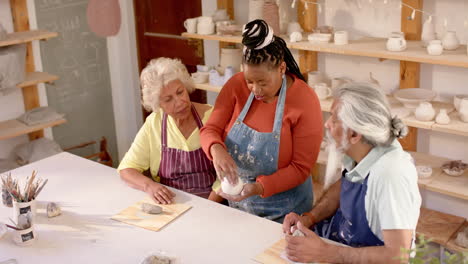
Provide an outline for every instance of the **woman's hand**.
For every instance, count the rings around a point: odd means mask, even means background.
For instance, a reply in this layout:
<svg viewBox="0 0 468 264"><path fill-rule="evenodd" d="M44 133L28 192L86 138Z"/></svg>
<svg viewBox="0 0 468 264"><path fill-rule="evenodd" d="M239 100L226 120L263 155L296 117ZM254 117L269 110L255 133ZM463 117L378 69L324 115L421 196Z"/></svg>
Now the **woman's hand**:
<svg viewBox="0 0 468 264"><path fill-rule="evenodd" d="M173 199L176 195L170 190L163 185L155 182L150 182L144 187L144 191L149 195L152 200L159 204L168 204L172 203Z"/></svg>
<svg viewBox="0 0 468 264"><path fill-rule="evenodd" d="M218 194L219 195L228 200L238 202L243 200L251 196L256 195L262 195L263 193L263 187L260 183L256 182L254 183L249 183L244 185L243 189L239 195L230 195L223 192L221 188L219 189Z"/></svg>
<svg viewBox="0 0 468 264"><path fill-rule="evenodd" d="M299 222L303 224L305 227L309 228L314 224L315 224L309 215L305 215L301 216L293 212L286 215L282 225L284 234L288 234L291 235L294 230L291 230L297 228Z"/></svg>
<svg viewBox="0 0 468 264"><path fill-rule="evenodd" d="M213 163L217 174L221 181L226 176L228 180L233 185L237 183L238 179L237 171L237 167L235 162L226 150L221 144L213 144L210 148L210 152L213 159Z"/></svg>

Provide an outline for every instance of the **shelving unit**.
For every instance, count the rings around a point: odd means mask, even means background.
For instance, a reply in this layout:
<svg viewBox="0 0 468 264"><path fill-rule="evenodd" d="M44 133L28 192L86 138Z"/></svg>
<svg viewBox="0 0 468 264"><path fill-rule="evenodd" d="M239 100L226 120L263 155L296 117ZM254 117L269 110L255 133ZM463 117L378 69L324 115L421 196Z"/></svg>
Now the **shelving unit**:
<svg viewBox="0 0 468 264"><path fill-rule="evenodd" d="M30 30L29 25L29 21L26 0L10 0L11 11L14 24L14 32L8 34L5 40L0 41L0 47L4 47L10 45L27 44L26 57L26 76L25 80L16 85L22 90L25 109L27 111L40 107L38 91L36 85L42 83L50 83L58 79L58 76L43 72L35 71L34 60L31 42L38 40L46 40L52 38L57 37L59 33L42 30ZM29 139L33 140L43 136L43 129L63 124L67 121L64 118L36 125L29 126L15 119L2 121L0 123L0 140L16 137L22 135L29 134Z"/></svg>

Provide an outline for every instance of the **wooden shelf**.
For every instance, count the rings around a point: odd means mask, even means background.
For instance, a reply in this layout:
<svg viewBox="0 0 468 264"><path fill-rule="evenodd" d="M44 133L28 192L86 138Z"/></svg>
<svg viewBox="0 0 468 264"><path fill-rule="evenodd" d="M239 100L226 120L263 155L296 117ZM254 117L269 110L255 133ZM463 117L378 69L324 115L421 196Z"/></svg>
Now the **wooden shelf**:
<svg viewBox="0 0 468 264"><path fill-rule="evenodd" d="M30 73L26 73L26 79L22 82L17 85L17 87L22 88L41 83L49 83L58 80L58 76L43 72L28 72Z"/></svg>
<svg viewBox="0 0 468 264"><path fill-rule="evenodd" d="M195 88L197 89L209 91L215 92L219 93L220 92L222 88L221 86L217 86L211 85L208 83L204 83L202 84L195 84Z"/></svg>
<svg viewBox="0 0 468 264"><path fill-rule="evenodd" d="M443 213L425 208L421 208L418 223L416 230L417 234L422 234L427 238L431 238L433 242L437 243L443 246L447 245L450 239L453 235L462 225L465 221L465 219L461 217L456 216Z"/></svg>
<svg viewBox="0 0 468 264"><path fill-rule="evenodd" d="M40 30L30 30L32 31L28 31L16 32L7 34L7 38L5 40L1 40L0 43L0 47L18 44L25 43L36 40L43 40L59 36L56 32L52 32Z"/></svg>
<svg viewBox="0 0 468 264"><path fill-rule="evenodd" d="M56 126L65 123L66 121L65 119L61 119L46 123L36 125L32 126L28 126L25 124L15 119L9 120L0 122L0 140L8 139L33 132L41 130L45 128Z"/></svg>
<svg viewBox="0 0 468 264"><path fill-rule="evenodd" d="M445 51L441 56L433 56L428 54L425 48L423 48L420 41L407 41L407 50L400 52L393 52L386 50L386 39L376 38L365 38L358 40L351 41L346 45L336 45L332 43L311 43L307 41L307 35L303 34L304 41L292 43L288 42L288 37L284 38L288 47L292 49L312 51L345 55L372 57L382 59L387 59L441 65L468 68L468 57L465 45L461 45L456 51ZM182 37L210 40L215 40L224 42L241 43L242 37L238 36L205 35L182 33Z"/></svg>
<svg viewBox="0 0 468 264"><path fill-rule="evenodd" d="M465 221L463 225L454 233L445 246L448 249L453 251L462 252L467 252L468 254L468 248L465 248L458 245L455 242L457 235L459 232L468 228L468 221Z"/></svg>

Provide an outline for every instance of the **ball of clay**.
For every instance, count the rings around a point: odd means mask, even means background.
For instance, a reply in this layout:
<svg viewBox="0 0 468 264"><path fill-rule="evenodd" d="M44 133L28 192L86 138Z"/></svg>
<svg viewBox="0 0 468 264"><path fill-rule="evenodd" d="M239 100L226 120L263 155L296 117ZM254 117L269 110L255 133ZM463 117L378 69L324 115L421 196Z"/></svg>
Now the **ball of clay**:
<svg viewBox="0 0 468 264"><path fill-rule="evenodd" d="M457 235L457 237L455 241L456 244L462 247L467 248L468 248L468 229L467 227L464 231L460 231Z"/></svg>
<svg viewBox="0 0 468 264"><path fill-rule="evenodd" d="M303 232L298 229L297 229L293 232L293 236L295 236L304 237L305 235Z"/></svg>
<svg viewBox="0 0 468 264"><path fill-rule="evenodd" d="M47 204L47 214L48 218L51 218L57 216L61 214L61 208L55 203L53 202L51 202Z"/></svg>
<svg viewBox="0 0 468 264"><path fill-rule="evenodd" d="M162 207L152 204L147 203L143 203L141 206L141 210L146 213L151 214L160 214L162 211Z"/></svg>
<svg viewBox="0 0 468 264"><path fill-rule="evenodd" d="M157 256L152 255L147 257L140 263L143 264L171 264L172 262L172 260L171 259L167 257Z"/></svg>
<svg viewBox="0 0 468 264"><path fill-rule="evenodd" d="M230 184L228 180L226 177L222 180L221 184L221 188L223 192L229 195L239 195L243 189L244 183L239 177L237 184L235 185Z"/></svg>

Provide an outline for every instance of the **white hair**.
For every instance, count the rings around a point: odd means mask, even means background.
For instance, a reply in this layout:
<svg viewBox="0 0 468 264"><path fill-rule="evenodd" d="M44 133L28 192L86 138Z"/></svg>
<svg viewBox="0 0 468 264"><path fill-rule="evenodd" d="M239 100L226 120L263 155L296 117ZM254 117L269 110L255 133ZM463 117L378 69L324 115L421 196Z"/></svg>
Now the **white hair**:
<svg viewBox="0 0 468 264"><path fill-rule="evenodd" d="M339 107L337 115L342 122L344 126L363 136L364 142L374 146L388 146L396 138L403 138L408 132L407 128L400 119L396 117L392 117L389 105L385 95L374 85L367 83L350 83L342 86L334 92L334 96L339 102Z"/></svg>
<svg viewBox="0 0 468 264"><path fill-rule="evenodd" d="M142 103L146 110L156 112L159 108L159 97L161 89L170 82L176 80L181 81L188 92L191 93L195 88L192 80L186 68L179 59L174 59L161 57L156 59L151 60L141 73L140 78L142 89Z"/></svg>

